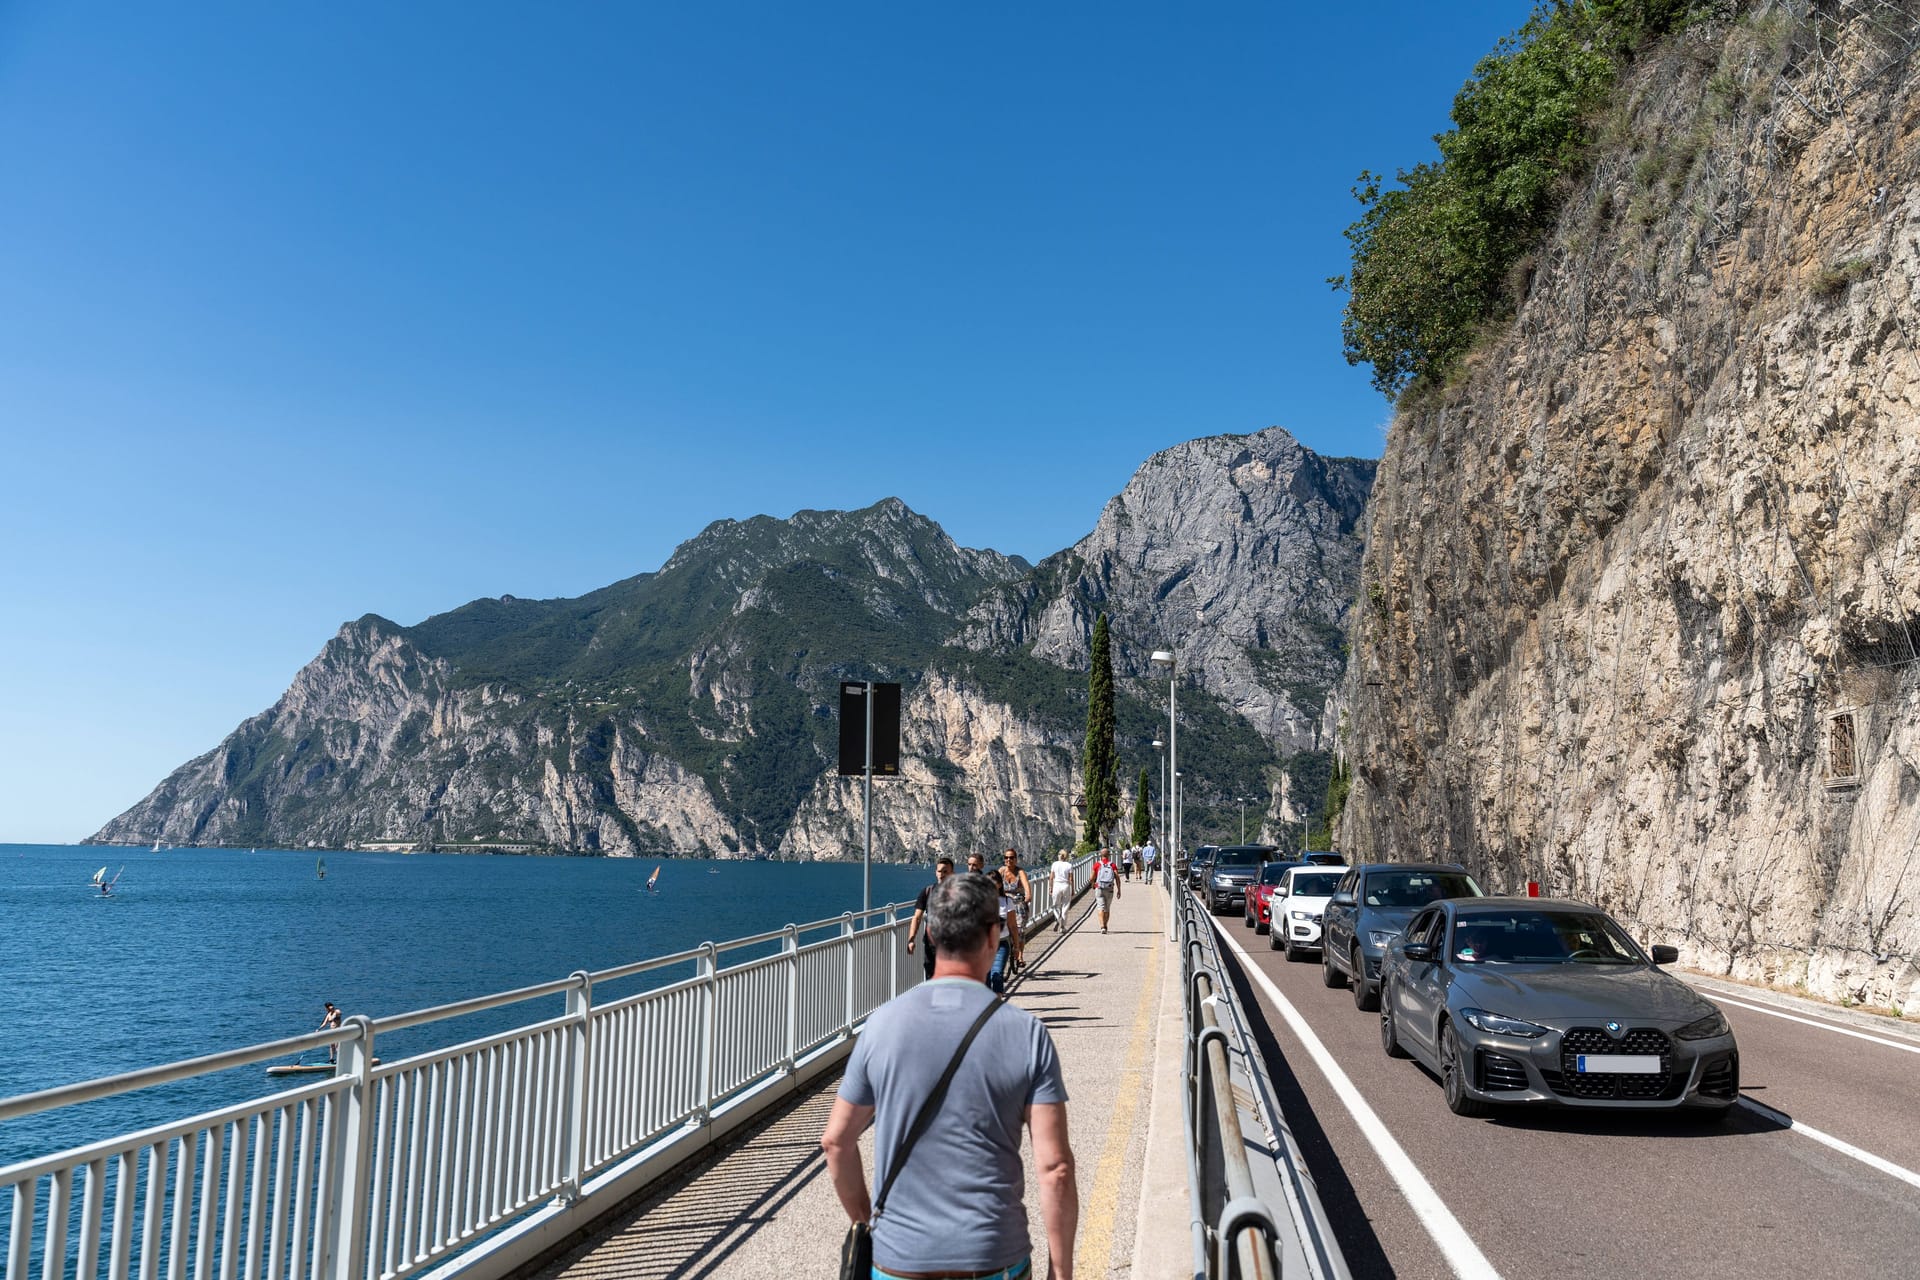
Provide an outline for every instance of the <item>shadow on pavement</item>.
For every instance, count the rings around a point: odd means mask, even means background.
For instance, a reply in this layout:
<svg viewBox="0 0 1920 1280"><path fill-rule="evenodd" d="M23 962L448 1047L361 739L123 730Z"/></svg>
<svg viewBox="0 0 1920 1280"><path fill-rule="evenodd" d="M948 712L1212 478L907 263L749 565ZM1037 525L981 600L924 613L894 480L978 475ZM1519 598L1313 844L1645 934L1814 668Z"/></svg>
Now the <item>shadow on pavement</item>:
<svg viewBox="0 0 1920 1280"><path fill-rule="evenodd" d="M1279 1108L1302 1154L1354 1280L1389 1280L1397 1275L1377 1237L1351 1183L1267 1021L1237 958L1222 949L1221 954L1241 1009L1248 1013L1247 1021L1266 1066Z"/></svg>

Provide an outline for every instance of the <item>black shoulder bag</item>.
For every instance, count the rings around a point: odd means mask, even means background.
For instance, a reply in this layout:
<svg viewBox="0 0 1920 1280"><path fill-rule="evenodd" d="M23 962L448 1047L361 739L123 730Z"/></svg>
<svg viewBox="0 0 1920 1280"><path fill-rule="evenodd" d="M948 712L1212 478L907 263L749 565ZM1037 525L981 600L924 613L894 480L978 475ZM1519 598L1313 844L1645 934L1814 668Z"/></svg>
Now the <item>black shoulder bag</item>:
<svg viewBox="0 0 1920 1280"><path fill-rule="evenodd" d="M992 999L961 1040L944 1072L926 1099L904 1139L873 1204L871 1218L878 1219L892 1186L914 1147L940 1108L952 1079L976 1036L1004 1002L997 997ZM839 1275L841 1280L870 1280L872 1265L872 1241L869 1224L856 1222L851 1224L844 1241Z"/></svg>

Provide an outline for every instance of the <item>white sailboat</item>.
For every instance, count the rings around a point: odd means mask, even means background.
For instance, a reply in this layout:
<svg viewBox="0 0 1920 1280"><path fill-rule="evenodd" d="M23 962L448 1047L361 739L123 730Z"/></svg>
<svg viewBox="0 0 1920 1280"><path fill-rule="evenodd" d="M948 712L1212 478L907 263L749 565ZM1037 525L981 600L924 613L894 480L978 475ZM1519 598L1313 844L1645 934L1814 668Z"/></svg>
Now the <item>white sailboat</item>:
<svg viewBox="0 0 1920 1280"><path fill-rule="evenodd" d="M159 852L162 846L160 840L156 839L152 847L151 852Z"/></svg>

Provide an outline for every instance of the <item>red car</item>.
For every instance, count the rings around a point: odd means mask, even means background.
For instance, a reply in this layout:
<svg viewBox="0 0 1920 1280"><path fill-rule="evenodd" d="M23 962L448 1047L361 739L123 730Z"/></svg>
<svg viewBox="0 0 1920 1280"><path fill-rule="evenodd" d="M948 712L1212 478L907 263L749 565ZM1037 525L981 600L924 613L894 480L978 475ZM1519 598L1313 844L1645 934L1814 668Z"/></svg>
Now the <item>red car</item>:
<svg viewBox="0 0 1920 1280"><path fill-rule="evenodd" d="M1289 868L1302 864L1292 861L1266 863L1262 867L1258 880L1248 886L1245 901L1244 924L1259 934L1269 933L1271 924L1269 899Z"/></svg>

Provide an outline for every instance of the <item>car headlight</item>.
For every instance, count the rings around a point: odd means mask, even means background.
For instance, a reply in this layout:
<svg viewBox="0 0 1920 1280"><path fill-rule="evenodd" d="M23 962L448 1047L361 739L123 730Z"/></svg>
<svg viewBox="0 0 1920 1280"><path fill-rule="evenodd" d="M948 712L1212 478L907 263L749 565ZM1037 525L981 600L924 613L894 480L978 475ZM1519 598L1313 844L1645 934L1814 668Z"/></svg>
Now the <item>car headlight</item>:
<svg viewBox="0 0 1920 1280"><path fill-rule="evenodd" d="M1307 910L1293 910L1289 913L1293 919L1300 920L1311 920L1315 918L1314 913Z"/></svg>
<svg viewBox="0 0 1920 1280"><path fill-rule="evenodd" d="M1720 1011L1716 1010L1678 1029L1674 1034L1678 1039L1691 1041L1708 1039L1731 1034L1731 1028Z"/></svg>
<svg viewBox="0 0 1920 1280"><path fill-rule="evenodd" d="M1384 949L1389 946L1392 940L1399 935L1399 930L1368 930L1368 937L1370 942L1374 947Z"/></svg>
<svg viewBox="0 0 1920 1280"><path fill-rule="evenodd" d="M1477 1009L1468 1008L1461 1011L1461 1017L1476 1029L1492 1034L1506 1035L1531 1039L1546 1034L1547 1028L1527 1021L1504 1016Z"/></svg>

